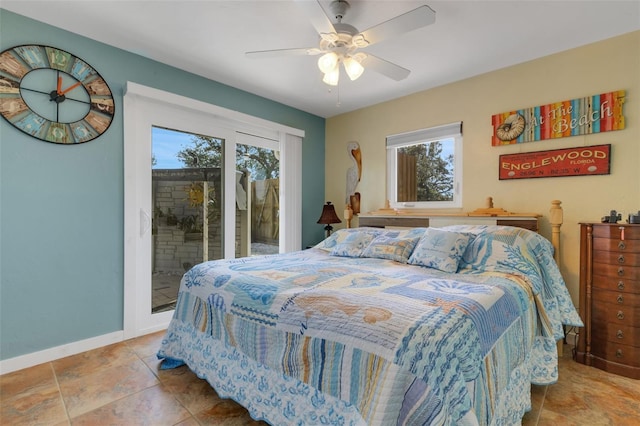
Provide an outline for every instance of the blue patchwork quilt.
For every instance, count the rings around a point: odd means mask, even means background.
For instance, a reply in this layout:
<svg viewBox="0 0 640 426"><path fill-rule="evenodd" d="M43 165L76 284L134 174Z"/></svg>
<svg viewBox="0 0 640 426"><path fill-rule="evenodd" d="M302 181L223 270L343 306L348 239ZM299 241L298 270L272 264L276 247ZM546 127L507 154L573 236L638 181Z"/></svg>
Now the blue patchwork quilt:
<svg viewBox="0 0 640 426"><path fill-rule="evenodd" d="M182 281L175 313L158 354L167 369L184 363L213 386L221 396L232 398L247 408L252 416L275 425L302 425L325 424L348 425L515 424L530 407L530 383L553 383L557 378L556 340L562 337L562 324L581 325L546 240L531 232L515 228L478 226L444 229L462 235L467 247L460 247L460 238L448 238L457 246L433 248L433 240L425 241L425 230L395 231L359 228L339 231L315 248L287 254L205 262L187 272ZM456 274L414 264L408 245L423 256L438 258L432 264L457 264ZM402 245L404 258L388 255ZM376 241L390 246L366 251ZM369 233L368 243L362 244L362 233Z"/></svg>

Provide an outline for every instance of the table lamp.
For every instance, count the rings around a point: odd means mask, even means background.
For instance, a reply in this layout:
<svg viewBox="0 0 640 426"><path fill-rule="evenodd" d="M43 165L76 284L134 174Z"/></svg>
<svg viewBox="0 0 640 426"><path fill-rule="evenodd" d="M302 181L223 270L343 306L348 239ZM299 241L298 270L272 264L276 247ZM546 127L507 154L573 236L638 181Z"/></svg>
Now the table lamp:
<svg viewBox="0 0 640 426"><path fill-rule="evenodd" d="M341 221L337 215L335 209L334 205L329 201L327 201L323 208L322 214L317 222L318 224L322 224L327 225L324 227L325 231L325 238L329 237L333 228L331 224L337 223L341 223Z"/></svg>

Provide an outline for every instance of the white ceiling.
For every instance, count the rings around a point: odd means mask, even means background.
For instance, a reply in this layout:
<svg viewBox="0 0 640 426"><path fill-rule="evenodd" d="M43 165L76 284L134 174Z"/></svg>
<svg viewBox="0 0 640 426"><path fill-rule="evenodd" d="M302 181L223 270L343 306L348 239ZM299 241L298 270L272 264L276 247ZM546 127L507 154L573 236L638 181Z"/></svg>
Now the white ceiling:
<svg viewBox="0 0 640 426"><path fill-rule="evenodd" d="M427 3L436 13L436 23L363 49L412 71L407 79L397 82L370 70L354 83L342 73L339 87L331 90L322 82L315 56L296 56L255 59L244 57L247 51L318 46L319 38L308 17L294 0L224 1L220 0L180 1L107 1L91 0L61 1L1 0L0 7L102 42L323 117L328 117L572 48L640 29L640 0L612 1L549 0L545 1L413 1L349 0L351 7L342 20L361 31ZM319 0L328 13L330 0ZM46 42L35 35L32 42Z"/></svg>

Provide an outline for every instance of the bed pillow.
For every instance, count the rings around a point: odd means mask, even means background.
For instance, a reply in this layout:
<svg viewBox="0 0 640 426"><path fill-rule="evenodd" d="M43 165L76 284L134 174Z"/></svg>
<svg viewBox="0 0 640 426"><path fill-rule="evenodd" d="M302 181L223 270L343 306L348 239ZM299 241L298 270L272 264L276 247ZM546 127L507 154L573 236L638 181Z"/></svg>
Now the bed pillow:
<svg viewBox="0 0 640 426"><path fill-rule="evenodd" d="M460 268L490 271L503 270L505 265L517 265L521 262L522 256L527 256L529 250L527 246L527 236L534 232L519 228L503 226L495 226L489 227L478 235L468 246L463 256L460 264ZM534 238L530 235L529 239Z"/></svg>
<svg viewBox="0 0 640 426"><path fill-rule="evenodd" d="M386 259L392 260L406 264L420 238L420 236L407 236L403 235L399 236L395 236L396 234L385 233L374 238L366 248L362 254L362 257Z"/></svg>
<svg viewBox="0 0 640 426"><path fill-rule="evenodd" d="M346 238L355 233L366 232L380 233L382 230L378 228L363 227L361 228L345 228L339 229L334 232L328 237L313 247L315 248L330 252L335 248L337 244L344 242Z"/></svg>
<svg viewBox="0 0 640 426"><path fill-rule="evenodd" d="M408 262L410 264L428 267L451 273L457 272L459 264L467 246L474 237L474 235L469 233L462 233L442 230L434 228L428 228L423 236L417 244Z"/></svg>
<svg viewBox="0 0 640 426"><path fill-rule="evenodd" d="M417 237L418 239L423 236L427 229L428 228L422 227L416 228L385 228L381 230L384 235L389 237L396 238L412 238Z"/></svg>
<svg viewBox="0 0 640 426"><path fill-rule="evenodd" d="M359 232L352 232L342 241L337 243L330 252L330 255L334 256L349 257L361 257L364 251L372 241L380 232L378 231L362 230L362 228L358 228Z"/></svg>

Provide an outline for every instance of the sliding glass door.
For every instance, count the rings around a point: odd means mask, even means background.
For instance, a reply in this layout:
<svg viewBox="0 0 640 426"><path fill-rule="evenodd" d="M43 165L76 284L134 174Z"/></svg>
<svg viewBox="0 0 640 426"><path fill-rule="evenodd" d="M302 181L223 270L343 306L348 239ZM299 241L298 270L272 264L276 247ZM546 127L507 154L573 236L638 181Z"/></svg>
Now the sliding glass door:
<svg viewBox="0 0 640 426"><path fill-rule="evenodd" d="M214 136L208 136L153 126L152 131L151 193L152 219L151 245L152 313L174 310L181 277L191 267L204 261L223 258L222 181L224 164L221 160L224 140Z"/></svg>
<svg viewBox="0 0 640 426"><path fill-rule="evenodd" d="M172 317L182 275L193 266L204 261L290 251L300 249L300 177L301 137L295 129L272 130L268 127L277 125L162 92L133 85L140 93L162 96L177 102L173 103L135 94L125 96L125 298L124 329L125 339L165 328ZM280 225L285 222L292 225L285 230Z"/></svg>
<svg viewBox="0 0 640 426"><path fill-rule="evenodd" d="M152 126L151 194L152 218L151 247L152 313L174 310L180 282L182 275L196 264L206 261L224 258L223 206L224 200L222 196L224 171L223 150L225 141L219 137ZM280 164L276 141L244 135L243 139L246 143L236 143L235 186L235 227L235 257L279 253L279 186Z"/></svg>
<svg viewBox="0 0 640 426"><path fill-rule="evenodd" d="M236 223L236 241L240 243L240 256L246 256L278 253L280 249L280 165L278 143L272 140L242 135L238 139L244 143L236 143L236 169L237 187L236 198L238 213Z"/></svg>

